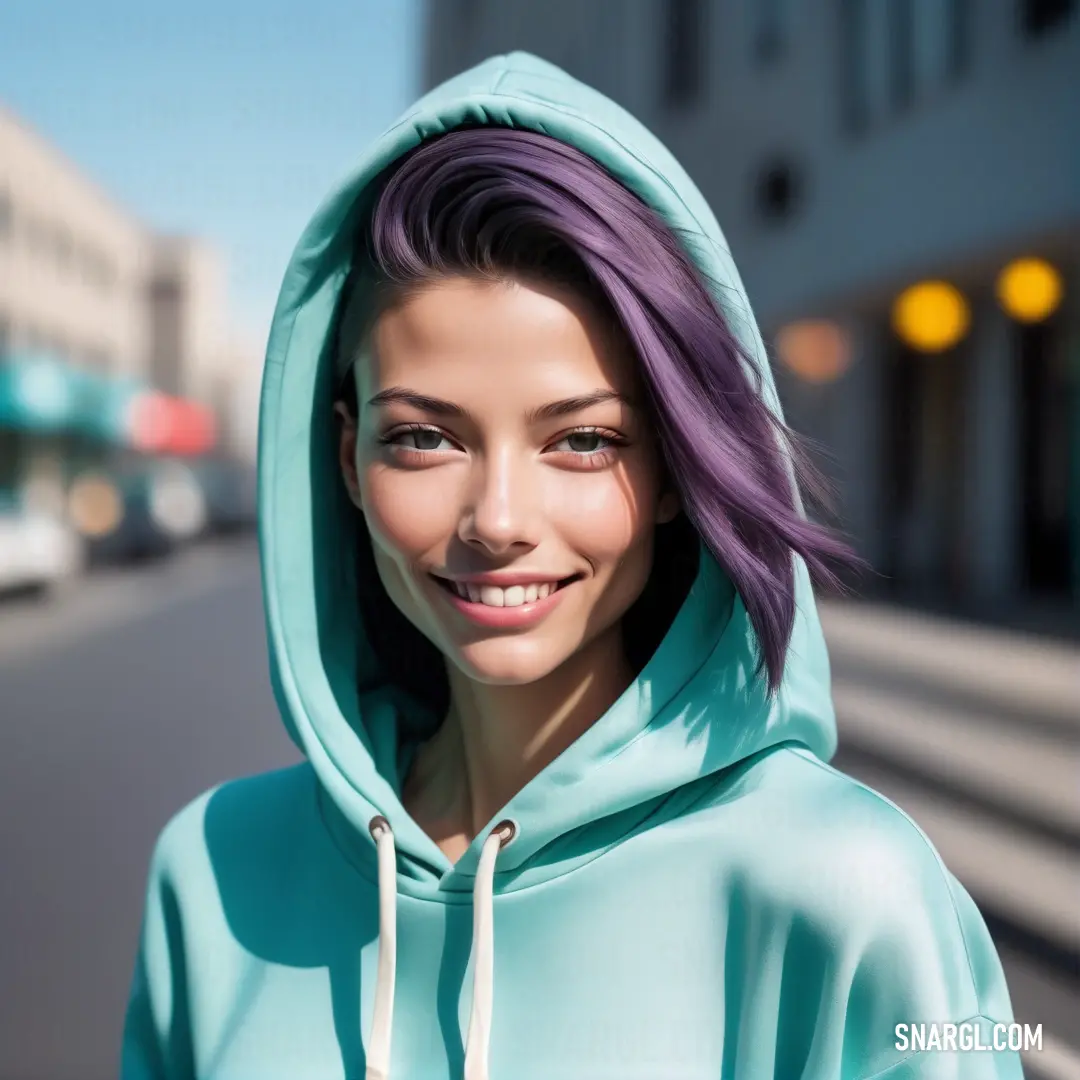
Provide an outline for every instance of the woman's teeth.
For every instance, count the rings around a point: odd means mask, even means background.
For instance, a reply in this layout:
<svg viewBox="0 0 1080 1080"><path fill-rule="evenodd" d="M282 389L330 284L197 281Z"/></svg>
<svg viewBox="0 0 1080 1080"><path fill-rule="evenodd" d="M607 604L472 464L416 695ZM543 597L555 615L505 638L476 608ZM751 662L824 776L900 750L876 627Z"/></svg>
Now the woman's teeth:
<svg viewBox="0 0 1080 1080"><path fill-rule="evenodd" d="M544 599L558 588L557 583L551 582L510 587L505 589L488 585L480 586L450 581L450 586L454 592L462 598L472 602L494 607L514 607Z"/></svg>

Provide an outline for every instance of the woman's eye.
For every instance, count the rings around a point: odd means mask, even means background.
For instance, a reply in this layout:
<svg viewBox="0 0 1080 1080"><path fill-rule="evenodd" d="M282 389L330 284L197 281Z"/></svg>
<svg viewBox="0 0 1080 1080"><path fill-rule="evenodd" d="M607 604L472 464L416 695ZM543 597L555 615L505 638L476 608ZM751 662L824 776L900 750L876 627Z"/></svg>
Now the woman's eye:
<svg viewBox="0 0 1080 1080"><path fill-rule="evenodd" d="M568 450L573 453L586 455L595 454L607 448L612 441L611 439L598 432L588 431L570 433L554 445L554 449L561 450Z"/></svg>
<svg viewBox="0 0 1080 1080"><path fill-rule="evenodd" d="M453 449L452 445L441 432L431 429L418 428L400 432L392 436L391 440L393 444L406 449L422 451L433 451Z"/></svg>

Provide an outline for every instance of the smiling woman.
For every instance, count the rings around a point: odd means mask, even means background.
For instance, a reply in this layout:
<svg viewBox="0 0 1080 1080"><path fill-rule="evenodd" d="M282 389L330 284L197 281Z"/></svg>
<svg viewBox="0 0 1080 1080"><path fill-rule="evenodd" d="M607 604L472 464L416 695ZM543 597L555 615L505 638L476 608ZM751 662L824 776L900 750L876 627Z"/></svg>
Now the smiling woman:
<svg viewBox="0 0 1080 1080"><path fill-rule="evenodd" d="M811 586L847 548L801 511L798 464L749 306L719 228L697 190L664 148L620 109L540 59L499 56L434 91L377 143L304 234L285 281L268 352L260 429L260 531L272 673L283 718L307 761L294 769L229 785L179 814L158 843L125 1037L124 1078L251 1076L414 1078L826 1078L841 1080L932 1075L896 1048L895 1025L926 1015L944 1022L1012 1019L999 963L978 912L927 841L894 806L826 765L836 746L827 659ZM1015 1054L989 1062L926 1062L934 1076L1019 1078Z"/></svg>
<svg viewBox="0 0 1080 1080"><path fill-rule="evenodd" d="M450 133L421 147L389 173L361 233L344 299L337 362L346 394L335 408L341 420L340 464L352 501L361 512L362 610L371 638L399 687L423 687L431 711L449 719L411 753L404 807L454 861L496 811L589 728L620 697L657 645L692 579L699 540L692 528L674 531L660 560L653 558L657 537L680 511L679 479L712 550L732 572L758 623L770 685L776 688L793 616L793 549L825 577L825 555L843 554L842 546L800 516L785 469L783 430L756 392L740 348L689 260L666 225L583 153L532 132L476 129ZM707 476L678 470L679 449L716 470ZM650 272L635 279L635 256L645 255ZM623 230L597 212L595 206L612 207ZM672 445L665 456L661 427L664 418Z"/></svg>
<svg viewBox="0 0 1080 1080"><path fill-rule="evenodd" d="M474 834L523 781L523 769L539 771L616 700L634 676L623 646L621 618L640 596L650 572L655 529L675 517L679 496L662 479L658 449L645 413L629 403L641 392L631 351L609 333L596 309L566 288L452 275L405 295L399 303L384 307L354 373L359 408L355 417L342 405L341 465L353 500L364 515L379 580L395 607L445 657L449 697L455 719L419 751L422 758L444 757L457 786L455 816L428 820L423 789L409 809L453 858L461 854ZM466 774L451 748L460 746L475 767ZM414 656L417 647L397 639L391 647ZM505 721L508 709L517 718L510 734Z"/></svg>
<svg viewBox="0 0 1080 1080"><path fill-rule="evenodd" d="M477 497L478 468L493 497L500 491L495 459L506 473L515 454L453 440L453 424L476 441L482 434L464 399L478 397L530 427L528 444L540 469L503 477L502 529L534 505L539 519L554 525L561 515L599 540L621 526L627 550L607 549L608 569L582 575L581 608L559 607L578 632L556 622L547 636L578 656L585 626L604 625L589 645L625 635L619 621L641 592L651 569L655 527L674 518L680 498L675 477L688 489L686 509L735 580L760 636L770 687L777 687L794 612L792 552L803 557L820 579L831 580L825 559L846 554L842 545L800 516L788 473L794 454L785 432L754 387L755 372L681 245L662 220L582 152L532 132L476 129L453 132L419 148L390 171L360 238L340 328L339 369L348 370L366 344L368 361L355 365L356 388L347 379L341 464L348 479L359 465L352 499L361 507L363 474L381 475L364 448L374 445L362 429L377 422L356 402L386 406L380 419L397 465L439 469L424 483L398 481L390 501L400 508L405 490L422 494L426 482L464 514L461 493L452 494L444 466L473 464L466 500ZM520 546L509 553L459 536L454 561L475 564L482 546L499 562L522 562ZM378 563L394 549L378 528L378 504L366 512ZM696 559L697 536L685 531L681 542L682 567ZM433 625L417 623L418 611L396 604L431 641ZM628 644L640 661L659 642ZM566 473L604 470L591 484ZM616 565L620 587L612 588L606 575ZM538 644L533 640L508 644L519 651ZM813 482L800 458L798 476ZM416 653L395 640L393 652Z"/></svg>

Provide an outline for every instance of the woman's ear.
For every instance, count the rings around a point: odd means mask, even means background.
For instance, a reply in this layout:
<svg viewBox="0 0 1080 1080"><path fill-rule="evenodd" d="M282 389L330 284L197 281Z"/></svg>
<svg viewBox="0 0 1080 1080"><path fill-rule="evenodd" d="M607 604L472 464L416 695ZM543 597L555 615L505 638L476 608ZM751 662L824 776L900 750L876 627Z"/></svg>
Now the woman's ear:
<svg viewBox="0 0 1080 1080"><path fill-rule="evenodd" d="M668 489L661 494L657 508L657 524L669 524L677 516L681 509L681 501L677 492L672 489Z"/></svg>
<svg viewBox="0 0 1080 1080"><path fill-rule="evenodd" d="M337 402L334 407L334 412L341 422L341 427L338 450L339 463L350 500L362 511L362 505L356 461L357 429L356 421L351 415L343 402Z"/></svg>

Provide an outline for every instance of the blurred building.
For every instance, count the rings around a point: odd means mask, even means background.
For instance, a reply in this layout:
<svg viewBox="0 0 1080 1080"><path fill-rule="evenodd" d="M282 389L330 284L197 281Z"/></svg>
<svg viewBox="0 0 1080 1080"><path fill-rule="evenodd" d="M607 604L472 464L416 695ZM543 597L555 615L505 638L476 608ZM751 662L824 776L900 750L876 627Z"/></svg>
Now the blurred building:
<svg viewBox="0 0 1080 1080"><path fill-rule="evenodd" d="M68 357L73 364L106 373L141 374L147 355L147 333L143 297L146 266L145 232L135 220L77 171L54 147L20 124L15 117L0 108L0 347L45 348Z"/></svg>
<svg viewBox="0 0 1080 1080"><path fill-rule="evenodd" d="M902 592L985 610L1018 608L1040 597L1065 614L1080 604L1080 22L1074 0L836 0L818 6L787 0L546 0L449 0L429 5L426 74L430 85L492 54L523 48L550 60L622 103L665 141L703 190L721 222L772 350L790 424L820 445L820 461L838 483L842 522L887 582Z"/></svg>
<svg viewBox="0 0 1080 1080"><path fill-rule="evenodd" d="M235 369L251 367L250 357L234 358L228 333L224 272L215 249L194 239L159 236L99 189L75 164L11 113L0 106L0 496L59 508L68 481L80 470L126 453L192 453L212 448L250 457L254 447L232 443Z"/></svg>
<svg viewBox="0 0 1080 1080"><path fill-rule="evenodd" d="M155 236L150 238L150 266L148 288L152 376L156 385L169 394L187 394L213 400L219 359L225 330L225 275L219 252L199 239L181 236Z"/></svg>
<svg viewBox="0 0 1080 1080"><path fill-rule="evenodd" d="M225 267L219 251L201 239L182 236L152 236L150 242L148 289L151 379L165 393L195 399L211 407L217 420L219 440L241 458L252 458L255 444L239 403L258 403L250 388L251 376L261 376L261 355L226 323L227 307Z"/></svg>

